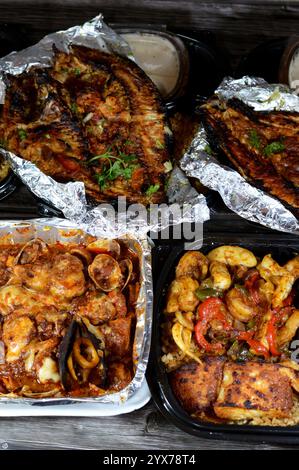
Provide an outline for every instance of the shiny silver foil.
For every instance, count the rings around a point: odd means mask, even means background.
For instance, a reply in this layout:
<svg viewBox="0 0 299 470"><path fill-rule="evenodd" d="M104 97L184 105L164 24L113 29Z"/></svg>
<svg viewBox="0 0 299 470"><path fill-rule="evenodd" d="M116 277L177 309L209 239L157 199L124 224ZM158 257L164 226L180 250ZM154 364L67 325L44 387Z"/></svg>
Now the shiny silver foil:
<svg viewBox="0 0 299 470"><path fill-rule="evenodd" d="M292 233L299 233L299 223L295 216L279 201L261 190L256 188L249 183L236 171L219 163L211 151L205 130L200 128L190 147L180 161L180 166L188 176L198 178L203 185L213 190L218 191L227 207L247 220L259 223L269 228ZM299 112L299 97L291 92L288 87L280 85L271 85L262 79L251 77L244 77L240 79L225 78L215 93L224 101L234 97L241 100L258 111L267 111L278 110Z"/></svg>
<svg viewBox="0 0 299 470"><path fill-rule="evenodd" d="M12 394L0 397L0 402L14 403L24 403L34 405L68 404L82 402L95 402L117 404L123 403L139 389L144 379L149 355L152 320L152 304L153 298L150 243L145 237L143 240L127 235L122 238L138 256L140 261L140 274L141 278L140 291L136 306L136 316L137 320L133 348L133 360L135 367L135 376L129 385L119 392L96 397L76 398L25 398ZM101 229L93 226L88 228L77 223L57 218L50 219L35 219L28 221L0 221L0 244L25 243L33 238L38 237L48 243L54 243L58 241L62 243L84 243L88 234L101 238L102 234Z"/></svg>
<svg viewBox="0 0 299 470"><path fill-rule="evenodd" d="M46 36L36 44L21 51L12 53L0 59L0 72L8 73L13 75L17 75L34 66L46 67L51 65L51 61L53 56L53 45L64 52L68 52L70 44L81 45L113 53L113 52L133 58L132 53L128 45L123 39L104 23L102 14L81 25L72 27L67 30L53 33ZM5 85L0 76L0 103L3 103L5 98Z"/></svg>
<svg viewBox="0 0 299 470"><path fill-rule="evenodd" d="M0 152L8 159L14 171L33 193L49 204L60 210L67 219L86 224L89 228L94 224L102 226L103 236L117 237L129 233L144 237L147 232L154 232L162 230L170 225L177 225L182 223L203 222L209 219L209 210L204 196L197 193L191 186L185 175L177 168L172 171L168 187L170 202L180 204L182 210L170 221L168 216L169 208L165 206L162 210L163 214L159 221L149 217L149 213L145 214L141 206L138 215L129 214L124 210L119 212L116 220L114 214L106 214L106 209L104 203L95 208L88 207L83 183L78 182L64 184L58 183L41 172L34 164L0 148ZM5 101L5 84L3 78L6 73L17 75L33 66L50 66L53 54L52 50L53 44L59 49L67 52L71 43L104 50L111 53L116 53L133 58L130 48L123 38L117 34L104 23L102 14L81 26L77 26L45 36L40 42L33 46L18 52L14 52L0 60L0 103Z"/></svg>
<svg viewBox="0 0 299 470"><path fill-rule="evenodd" d="M11 242L19 241L19 233L15 227L29 226L28 237L38 236L53 241L60 240L66 230L77 229L81 231L76 237L84 237L84 232L101 238L125 238L133 249L138 251L141 264L142 283L137 308L137 322L134 345L135 376L130 385L120 392L94 398L47 398L42 399L1 397L1 401L25 403L36 405L57 403L66 404L85 401L118 404L122 403L135 393L144 379L149 354L152 318L152 303L153 297L151 263L151 243L147 237L147 233L162 230L170 225L177 225L185 222L204 221L209 219L209 211L204 196L197 193L191 186L187 178L179 168L175 168L171 173L168 186L168 194L171 205L176 203L180 209L175 217L169 218L170 206L165 204L161 210L164 216L160 218L152 217L155 207L148 211L142 206L135 204L127 210L126 202L119 198L119 205L124 207L116 212L110 204L102 204L96 207L88 205L85 194L84 184L80 182L59 183L39 170L34 164L21 158L1 148L0 151L9 161L13 170L34 194L49 204L60 210L66 219L42 219L20 223L4 221L0 223L0 237L11 233ZM49 66L51 63L53 43L59 49L67 51L71 43L97 48L103 48L109 52L116 52L130 57L130 50L126 43L104 23L101 15L82 26L78 26L46 36L38 44L22 51L10 54L0 60L0 102L5 100L5 84L1 77L1 73L19 74L34 65Z"/></svg>

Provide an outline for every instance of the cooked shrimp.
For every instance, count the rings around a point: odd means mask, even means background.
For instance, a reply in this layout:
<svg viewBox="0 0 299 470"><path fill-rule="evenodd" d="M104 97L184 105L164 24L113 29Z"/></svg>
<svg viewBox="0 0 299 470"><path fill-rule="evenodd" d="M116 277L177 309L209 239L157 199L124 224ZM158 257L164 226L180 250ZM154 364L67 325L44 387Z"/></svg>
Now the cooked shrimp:
<svg viewBox="0 0 299 470"><path fill-rule="evenodd" d="M255 304L251 301L250 297L240 289L235 287L229 291L226 295L226 300L227 306L231 315L238 320L244 322L248 322L257 315L258 309Z"/></svg>
<svg viewBox="0 0 299 470"><path fill-rule="evenodd" d="M257 268L262 278L273 283L276 287L272 299L272 306L275 308L282 305L283 301L287 298L292 288L295 281L294 275L289 272L285 267L281 267L272 257L269 253L263 259Z"/></svg>
<svg viewBox="0 0 299 470"><path fill-rule="evenodd" d="M261 263L258 264L257 269L259 272L261 277L266 280L266 281L270 279L274 276L281 276L285 275L287 270L279 265L275 260L273 260L272 256L273 255L269 254L262 259Z"/></svg>
<svg viewBox="0 0 299 470"><path fill-rule="evenodd" d="M291 315L286 322L283 327L279 330L278 335L278 342L280 346L283 346L290 342L295 335L297 330L299 327L299 311L297 308Z"/></svg>
<svg viewBox="0 0 299 470"><path fill-rule="evenodd" d="M215 289L226 290L231 286L231 282L232 282L230 274L225 264L221 262L217 261L212 261L210 264L210 271L213 282L213 286Z"/></svg>
<svg viewBox="0 0 299 470"><path fill-rule="evenodd" d="M216 248L209 252L207 256L210 261L218 261L227 264L231 266L236 266L240 265L248 267L255 267L257 263L256 258L252 252L244 248L237 246L228 246L224 245Z"/></svg>
<svg viewBox="0 0 299 470"><path fill-rule="evenodd" d="M288 272L290 272L297 280L299 277L299 255L296 256L285 264L284 267Z"/></svg>
<svg viewBox="0 0 299 470"><path fill-rule="evenodd" d="M276 286L276 288L273 295L272 302L272 306L275 308L279 307L288 296L290 293L292 289L295 279L291 274L286 274L286 275L278 277L273 277L273 282Z"/></svg>
<svg viewBox="0 0 299 470"><path fill-rule="evenodd" d="M262 343L262 345L269 349L269 343L268 345L267 335L268 325L271 318L271 310L268 310L258 321L258 327L256 332L254 338Z"/></svg>
<svg viewBox="0 0 299 470"><path fill-rule="evenodd" d="M176 277L178 278L184 276L188 276L193 278L197 280L202 280L206 277L208 270L208 260L201 252L197 251L189 251L183 255L178 264L176 270Z"/></svg>
<svg viewBox="0 0 299 470"><path fill-rule="evenodd" d="M199 302L195 292L199 287L198 282L190 277L181 277L177 279L172 282L169 290L166 308L166 313L174 313L178 311L187 312L193 312L197 306Z"/></svg>
<svg viewBox="0 0 299 470"><path fill-rule="evenodd" d="M272 299L275 288L272 282L268 280L269 281L266 281L262 279L261 278L258 282L258 287L260 296L264 297L264 298L268 304L271 304Z"/></svg>

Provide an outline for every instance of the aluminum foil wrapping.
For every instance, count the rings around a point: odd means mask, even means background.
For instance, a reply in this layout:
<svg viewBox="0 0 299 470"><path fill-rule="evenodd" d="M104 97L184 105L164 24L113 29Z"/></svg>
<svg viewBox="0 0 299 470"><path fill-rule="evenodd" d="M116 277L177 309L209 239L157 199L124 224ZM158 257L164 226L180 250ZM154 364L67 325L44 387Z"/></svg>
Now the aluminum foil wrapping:
<svg viewBox="0 0 299 470"><path fill-rule="evenodd" d="M42 172L33 164L4 149L0 150L9 161L13 170L35 195L61 211L66 219L42 219L29 222L31 236L38 234L41 238L52 236L51 241L60 240L64 230L79 229L83 232L79 236L85 233L102 238L117 238L124 237L140 254L142 282L137 308L138 316L134 345L136 371L135 376L130 385L120 392L99 397L77 399L72 398L46 399L14 398L14 403L19 402L37 405L55 402L64 403L72 403L78 401L85 401L120 404L133 395L140 386L144 378L149 353L152 317L152 302L153 296L150 252L151 248L147 233L164 229L171 225L177 225L184 222L204 221L209 218L209 211L204 196L198 194L191 186L187 178L179 168L175 168L171 173L168 186L168 194L171 205L176 203L181 209L169 218L170 204L156 210L163 213L162 217L155 217L154 210L147 211L145 207L134 204L129 211L125 201L119 198L118 204L123 206L123 210L114 211L111 205L105 203L95 207L88 205L85 194L84 184L80 182L59 183ZM126 43L109 28L104 23L101 15L82 25L46 36L38 44L22 51L11 54L0 60L0 102L5 100L5 85L1 78L1 73L19 74L34 65L49 66L51 63L53 43L59 49L67 51L70 44L78 44L130 56L130 51ZM11 234L12 241L16 240L13 235L18 233L15 228L15 222L0 222L0 236L6 233Z"/></svg>
<svg viewBox="0 0 299 470"><path fill-rule="evenodd" d="M280 202L263 191L254 187L249 183L236 171L219 163L211 153L207 136L203 128L200 128L190 147L181 160L180 165L187 175L198 178L202 184L211 189L219 192L224 202L228 208L247 220L259 223L269 228L292 233L299 233L299 223L295 216ZM225 78L215 93L222 99L226 100L236 97L257 111L268 111L277 110L299 112L299 97L291 93L288 87L280 85L271 85L259 78L245 77L239 79Z"/></svg>
<svg viewBox="0 0 299 470"><path fill-rule="evenodd" d="M151 266L151 256L150 243L145 237L143 240L127 235L122 238L138 256L140 261L140 290L136 305L136 325L133 349L133 360L135 367L135 376L129 385L121 391L97 397L75 398L41 398L37 399L21 397L17 398L0 397L0 402L15 403L25 403L33 405L40 405L60 403L95 402L118 404L123 403L139 389L144 379L149 355L152 320L152 306L153 296ZM0 244L15 243L25 243L33 238L38 237L49 243L54 243L58 241L62 243L83 243L91 235L101 238L102 234L101 227L83 225L62 219L54 218L50 219L35 219L28 221L0 221Z"/></svg>
<svg viewBox="0 0 299 470"><path fill-rule="evenodd" d="M145 213L142 207L134 207L130 213L124 210L118 212L116 221L114 214L103 204L95 208L88 207L83 184L79 182L63 184L55 182L52 178L46 176L33 164L20 158L12 153L0 148L0 152L9 160L14 171L34 194L61 211L66 218L86 224L89 228L92 224L102 225L102 232L106 231L106 236L117 237L129 232L135 235L144 236L149 231L153 232L162 230L170 225L176 225L186 222L203 222L209 219L209 210L204 196L197 193L191 186L185 175L177 168L172 172L168 186L168 191L171 203L176 203L180 205L180 211L176 211L175 217L169 217L170 207L166 206L157 210L163 213L161 218L153 214ZM14 52L0 60L0 103L5 101L5 84L2 77L6 73L18 75L32 66L49 66L53 55L52 50L53 44L59 49L67 52L71 44L78 44L93 48L103 49L108 52L113 52L133 58L130 48L125 41L104 23L102 14L81 26L77 26L45 36L40 42L33 46L18 52Z"/></svg>

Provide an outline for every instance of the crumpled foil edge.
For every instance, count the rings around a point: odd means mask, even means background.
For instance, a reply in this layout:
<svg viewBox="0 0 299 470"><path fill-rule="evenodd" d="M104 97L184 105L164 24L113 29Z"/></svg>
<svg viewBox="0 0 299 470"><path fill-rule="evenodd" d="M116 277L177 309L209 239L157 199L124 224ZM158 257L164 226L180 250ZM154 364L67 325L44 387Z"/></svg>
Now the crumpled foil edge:
<svg viewBox="0 0 299 470"><path fill-rule="evenodd" d="M88 207L85 195L84 184L80 182L58 183L52 178L45 175L32 163L21 158L12 153L0 148L0 152L9 162L14 172L35 195L62 212L67 219L83 222L89 227L93 222L101 226L102 236L118 237L128 232L143 237L149 232L160 231L172 225L177 225L182 223L203 222L209 219L210 215L205 197L197 192L192 186L182 171L178 168L171 170L167 193L171 204L181 204L181 214L172 220L168 215L171 212L168 207L163 207L163 217L157 221L145 220L144 213L142 217L128 218L126 214L122 214L117 218L117 222L110 220L105 213L105 205L109 205L109 201L96 207ZM124 55L133 59L132 52L124 39L106 25L101 14L82 25L72 27L66 30L47 35L35 45L21 51L12 53L0 60L0 103L5 100L5 85L3 78L4 73L19 74L33 66L46 67L50 65L53 55L53 43L58 49L68 52L70 44L78 44Z"/></svg>
<svg viewBox="0 0 299 470"><path fill-rule="evenodd" d="M227 207L242 217L250 221L258 223L272 229L297 234L299 233L299 223L295 216L278 200L247 182L238 172L224 165L220 164L211 151L205 130L201 126L191 145L180 161L180 166L187 176L198 178L203 185L219 193ZM240 79L225 78L221 84L215 92L221 99L228 100L234 97L239 99L259 112L277 110L299 112L299 97L291 93L287 86L279 85L270 85L263 79L246 76Z"/></svg>
<svg viewBox="0 0 299 470"><path fill-rule="evenodd" d="M48 405L59 404L66 404L91 402L115 404L124 404L141 386L145 377L146 368L148 363L151 339L152 321L153 293L151 259L151 241L148 239L139 240L129 235L121 238L127 242L131 248L137 253L140 260L140 265L141 285L139 294L136 305L137 320L136 325L133 349L133 358L136 365L135 374L129 385L119 392L110 393L97 397L84 397L38 398L14 397L0 396L0 402L10 404ZM19 221L10 220L0 221L0 243L3 236L7 244L7 235L11 243L26 242L30 238L37 236L44 239L49 242L61 241L74 242L78 243L84 241L86 234L95 235L87 230L85 226L67 220L56 218L48 219L35 219Z"/></svg>

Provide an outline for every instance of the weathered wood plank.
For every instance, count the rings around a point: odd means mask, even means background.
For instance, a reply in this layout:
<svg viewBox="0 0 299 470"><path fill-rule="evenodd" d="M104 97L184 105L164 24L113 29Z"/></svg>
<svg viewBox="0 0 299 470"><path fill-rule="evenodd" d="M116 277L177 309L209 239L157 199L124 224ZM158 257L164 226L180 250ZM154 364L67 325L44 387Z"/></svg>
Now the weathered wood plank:
<svg viewBox="0 0 299 470"><path fill-rule="evenodd" d="M208 30L216 34L219 43L225 46L231 54L234 64L239 56L266 38L285 36L298 33L299 1L274 1L266 0L261 2L257 0L252 2L240 0L234 2L212 1L199 2L194 0L181 1L169 0L138 0L124 1L112 0L108 2L104 0L63 1L57 0L50 2L38 0L21 0L11 1L5 0L0 3L1 22L24 24L30 28L30 35L34 41L43 36L45 32L49 32L83 22L101 12L105 15L106 21L123 23L141 23L164 24L172 28L196 29L201 31Z"/></svg>
<svg viewBox="0 0 299 470"><path fill-rule="evenodd" d="M102 12L107 22L164 24L171 28L205 31L211 31L215 36L217 41L229 51L233 64L238 61L241 55L266 38L298 34L299 8L299 1L295 0L284 1L278 0L238 0L234 2L225 0L206 0L202 2L194 0L177 1L169 0L102 0L0 0L0 23L26 25L32 43L39 39L46 33L81 23ZM220 441L193 437L179 430L164 419L155 408L153 404L149 404L143 409L128 415L104 418L0 418L0 449L170 449L266 449L278 449L283 447L263 444L256 444ZM12 196L0 204L0 218L10 217L9 211L14 211L15 216L24 215L27 206L26 218L34 214L36 203L32 196L22 187Z"/></svg>
<svg viewBox="0 0 299 470"><path fill-rule="evenodd" d="M8 418L0 419L0 449L96 449L125 449L129 450L134 449L166 449L170 450L181 449L187 450L194 449L261 449L265 450L278 449L282 447L263 444L255 444L232 442L227 442L193 437L179 430L167 422L155 409L153 405L149 404L143 409L130 414L117 417L97 418Z"/></svg>

